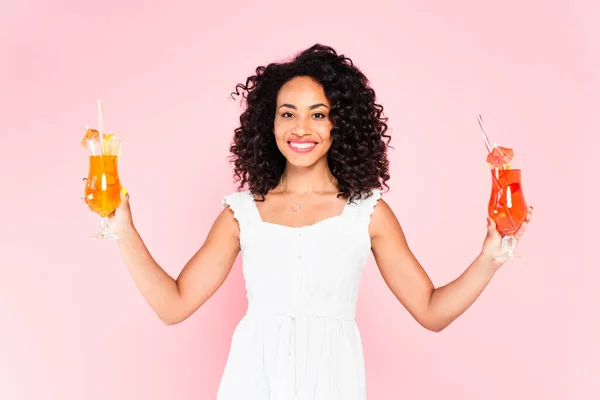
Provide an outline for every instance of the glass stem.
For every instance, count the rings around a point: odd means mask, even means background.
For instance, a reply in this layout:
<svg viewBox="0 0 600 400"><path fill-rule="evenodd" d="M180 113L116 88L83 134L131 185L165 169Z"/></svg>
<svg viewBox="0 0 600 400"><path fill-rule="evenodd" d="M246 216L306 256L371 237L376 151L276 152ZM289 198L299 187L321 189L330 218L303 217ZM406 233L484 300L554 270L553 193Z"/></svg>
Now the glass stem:
<svg viewBox="0 0 600 400"><path fill-rule="evenodd" d="M514 236L510 235L502 238L502 252L504 256L508 258L512 258L514 256L514 252L517 244L517 240Z"/></svg>
<svg viewBox="0 0 600 400"><path fill-rule="evenodd" d="M108 236L110 235L109 230L109 218L107 217L101 217L99 227L100 225L101 233L104 236Z"/></svg>

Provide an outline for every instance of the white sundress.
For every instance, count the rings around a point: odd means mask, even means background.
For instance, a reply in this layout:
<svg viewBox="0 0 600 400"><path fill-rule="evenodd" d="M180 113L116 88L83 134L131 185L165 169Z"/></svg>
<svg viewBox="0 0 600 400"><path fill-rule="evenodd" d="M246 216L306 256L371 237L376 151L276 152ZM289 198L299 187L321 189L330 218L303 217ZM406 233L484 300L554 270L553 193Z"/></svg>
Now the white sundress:
<svg viewBox="0 0 600 400"><path fill-rule="evenodd" d="M235 192L223 197L223 207L229 205L239 223L243 273L247 289L248 308L233 334L230 351L217 394L217 400L365 400L366 396L364 362L361 338L354 318L362 272L372 249L368 229L370 218L381 191L375 189L368 197L346 204L341 214L307 226L291 227L262 221L251 191Z"/></svg>

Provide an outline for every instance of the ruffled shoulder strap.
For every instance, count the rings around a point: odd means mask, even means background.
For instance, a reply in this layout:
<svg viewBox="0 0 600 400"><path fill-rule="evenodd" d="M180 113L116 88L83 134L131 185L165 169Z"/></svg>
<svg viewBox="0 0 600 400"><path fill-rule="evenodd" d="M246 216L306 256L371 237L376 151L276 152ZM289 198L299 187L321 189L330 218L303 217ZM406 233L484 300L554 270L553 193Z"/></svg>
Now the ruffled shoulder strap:
<svg viewBox="0 0 600 400"><path fill-rule="evenodd" d="M349 207L349 212L357 219L368 226L370 222L370 218L373 212L378 200L382 198L382 191L378 189L373 189L370 194L367 195L361 199L355 200Z"/></svg>
<svg viewBox="0 0 600 400"><path fill-rule="evenodd" d="M362 216L368 221L370 217L373 212L378 200L382 198L382 191L378 189L373 189L369 196L361 200L360 208Z"/></svg>
<svg viewBox="0 0 600 400"><path fill-rule="evenodd" d="M368 217L370 217L374 210L375 205L376 205L378 200L382 198L383 192L379 189L373 189L369 196L362 200L361 208L362 208L364 214Z"/></svg>
<svg viewBox="0 0 600 400"><path fill-rule="evenodd" d="M234 213L234 217L238 222L242 230L258 218L258 211L254 203L254 199L250 191L246 190L241 192L234 192L222 197L222 207L226 209L227 205Z"/></svg>

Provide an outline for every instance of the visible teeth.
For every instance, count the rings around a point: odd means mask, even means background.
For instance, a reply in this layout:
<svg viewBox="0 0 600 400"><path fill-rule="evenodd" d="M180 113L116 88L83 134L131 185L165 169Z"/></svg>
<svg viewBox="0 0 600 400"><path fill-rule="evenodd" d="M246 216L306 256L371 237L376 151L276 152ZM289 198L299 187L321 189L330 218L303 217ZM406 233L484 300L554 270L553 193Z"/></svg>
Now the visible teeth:
<svg viewBox="0 0 600 400"><path fill-rule="evenodd" d="M315 146L315 143L298 143L290 142L291 146L296 148L305 149Z"/></svg>

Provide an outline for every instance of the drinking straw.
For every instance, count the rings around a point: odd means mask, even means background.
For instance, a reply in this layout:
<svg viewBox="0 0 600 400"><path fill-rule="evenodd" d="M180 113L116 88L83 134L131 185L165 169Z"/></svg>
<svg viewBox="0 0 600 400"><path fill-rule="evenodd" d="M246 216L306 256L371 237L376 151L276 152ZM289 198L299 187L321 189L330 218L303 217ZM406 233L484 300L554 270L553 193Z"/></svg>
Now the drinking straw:
<svg viewBox="0 0 600 400"><path fill-rule="evenodd" d="M493 149L493 148L490 143L489 139L486 133L481 114L478 114L478 121L486 147L488 151L488 153L491 153Z"/></svg>
<svg viewBox="0 0 600 400"><path fill-rule="evenodd" d="M98 126L100 146L100 154L102 169L101 183L102 203L102 208L106 209L107 198L106 187L106 174L104 161L103 156L104 151L103 138L104 127L103 126L103 122L102 101L98 99Z"/></svg>
<svg viewBox="0 0 600 400"><path fill-rule="evenodd" d="M103 134L104 130L103 123L102 100L98 100L98 129L99 133L100 149L100 155L102 156L104 151L103 140Z"/></svg>

